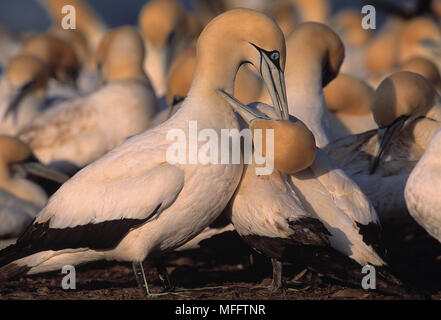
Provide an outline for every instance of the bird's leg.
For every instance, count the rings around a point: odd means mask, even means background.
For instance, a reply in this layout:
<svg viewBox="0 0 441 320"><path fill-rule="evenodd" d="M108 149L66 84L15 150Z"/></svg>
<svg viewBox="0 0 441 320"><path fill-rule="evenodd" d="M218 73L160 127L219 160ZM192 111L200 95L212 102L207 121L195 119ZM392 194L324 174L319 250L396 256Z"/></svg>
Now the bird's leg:
<svg viewBox="0 0 441 320"><path fill-rule="evenodd" d="M274 258L271 259L273 270L273 279L272 284L271 291L276 291L282 288L282 269L283 267L282 262Z"/></svg>
<svg viewBox="0 0 441 320"><path fill-rule="evenodd" d="M163 260L161 259L159 259L155 264L162 284L165 290L165 292L169 292L174 290L174 287L171 282L165 265Z"/></svg>
<svg viewBox="0 0 441 320"><path fill-rule="evenodd" d="M137 280L139 286L142 292L148 296L146 297L151 297L151 296L146 278L143 267L142 262L133 262L132 264L134 273Z"/></svg>

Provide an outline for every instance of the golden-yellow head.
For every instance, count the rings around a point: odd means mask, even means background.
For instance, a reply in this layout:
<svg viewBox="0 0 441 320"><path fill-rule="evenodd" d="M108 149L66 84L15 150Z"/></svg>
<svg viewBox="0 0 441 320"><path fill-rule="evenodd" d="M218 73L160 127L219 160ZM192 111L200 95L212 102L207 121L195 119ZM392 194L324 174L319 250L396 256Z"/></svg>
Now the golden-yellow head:
<svg viewBox="0 0 441 320"><path fill-rule="evenodd" d="M262 130L262 156L267 157L272 157L267 151L267 130L272 130L274 137L273 155L274 159L274 168L285 174L293 174L308 168L313 162L315 158L317 150L314 136L310 130L299 120L293 122L288 120L269 120L260 118L251 121L250 126L254 138L256 129Z"/></svg>
<svg viewBox="0 0 441 320"><path fill-rule="evenodd" d="M434 88L430 82L422 76L418 74L406 71L402 71L393 74L381 82L374 95L371 107L374 119L380 128L391 125L396 119L402 116L412 116L425 115L437 101L438 96Z"/></svg>

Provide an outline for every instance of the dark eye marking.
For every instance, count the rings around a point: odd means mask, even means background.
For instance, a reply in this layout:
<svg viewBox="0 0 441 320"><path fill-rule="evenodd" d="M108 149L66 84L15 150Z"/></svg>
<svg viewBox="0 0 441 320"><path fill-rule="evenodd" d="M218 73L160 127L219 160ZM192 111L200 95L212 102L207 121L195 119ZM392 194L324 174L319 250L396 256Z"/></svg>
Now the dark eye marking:
<svg viewBox="0 0 441 320"><path fill-rule="evenodd" d="M253 45L261 54L264 54L273 62L276 67L280 70L280 52L276 50L272 51L267 51L257 46L252 43L249 44Z"/></svg>
<svg viewBox="0 0 441 320"><path fill-rule="evenodd" d="M273 51L270 55L270 59L274 61L276 61L280 59L280 53L277 51Z"/></svg>
<svg viewBox="0 0 441 320"><path fill-rule="evenodd" d="M22 92L26 92L30 90L37 84L37 80L35 79L33 79L29 81L22 86L21 90Z"/></svg>
<svg viewBox="0 0 441 320"><path fill-rule="evenodd" d="M178 95L174 96L172 104L172 106L174 106L185 99L185 98Z"/></svg>

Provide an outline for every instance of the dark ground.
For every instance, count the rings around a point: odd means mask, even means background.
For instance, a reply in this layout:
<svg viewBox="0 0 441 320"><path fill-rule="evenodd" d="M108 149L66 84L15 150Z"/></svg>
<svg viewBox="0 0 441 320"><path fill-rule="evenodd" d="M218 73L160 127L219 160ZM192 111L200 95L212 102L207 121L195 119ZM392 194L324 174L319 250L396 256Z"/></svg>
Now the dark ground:
<svg viewBox="0 0 441 320"><path fill-rule="evenodd" d="M161 295L154 299L217 299L224 300L247 299L273 299L277 300L290 299L328 300L345 299L409 299L422 298L410 294L405 297L388 296L375 291L365 291L360 288L349 287L308 271L300 277L304 268L291 265L284 265L284 280L290 282L284 290L273 293L267 288L271 283L271 265L265 257L253 253L254 264L250 263L250 252L247 246L231 232L228 236L224 236L207 243L203 249L172 254L167 261L168 270L176 286L175 294ZM138 287L130 264L122 263L101 262L77 267L77 289L73 291L65 291L61 289L62 273L53 273L41 276L23 277L0 285L0 299L84 299L88 300L101 299L145 299ZM418 291L423 293L426 299L441 300L441 245L417 225L402 227L390 227L384 229L384 241L388 248L390 263L396 273ZM162 288L155 268L144 263L151 291L155 293L161 292Z"/></svg>

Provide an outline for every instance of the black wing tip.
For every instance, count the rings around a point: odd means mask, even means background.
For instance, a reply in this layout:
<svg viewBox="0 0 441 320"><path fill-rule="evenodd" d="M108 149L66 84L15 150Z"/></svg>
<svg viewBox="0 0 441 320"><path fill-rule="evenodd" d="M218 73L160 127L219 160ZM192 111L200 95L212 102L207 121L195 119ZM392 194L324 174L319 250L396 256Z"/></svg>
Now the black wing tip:
<svg viewBox="0 0 441 320"><path fill-rule="evenodd" d="M301 217L293 221L288 221L290 228L294 231L290 238L295 240L302 244L318 246L326 246L331 245L328 238L331 234L320 220L312 217Z"/></svg>
<svg viewBox="0 0 441 320"><path fill-rule="evenodd" d="M1 280L4 267L21 258L23 257L20 254L21 250L20 249L16 244L13 244L9 246L0 251L0 278Z"/></svg>
<svg viewBox="0 0 441 320"><path fill-rule="evenodd" d="M355 223L359 229L359 233L362 237L364 243L368 245L373 247L375 251L379 254L381 258L385 259L387 255L387 251L383 244L382 237L382 229L380 224L373 222L367 224L363 224L358 222Z"/></svg>
<svg viewBox="0 0 441 320"><path fill-rule="evenodd" d="M27 266L21 266L15 263L10 263L5 266L0 268L0 282L8 281L28 272L31 268Z"/></svg>
<svg viewBox="0 0 441 320"><path fill-rule="evenodd" d="M377 289L382 292L388 294L405 298L414 299L425 299L430 298L430 294L420 291L418 291L411 287L410 285L394 274L392 270L387 266L383 266L379 267L375 266L375 268L377 275Z"/></svg>

